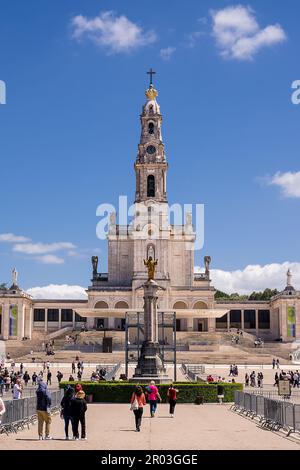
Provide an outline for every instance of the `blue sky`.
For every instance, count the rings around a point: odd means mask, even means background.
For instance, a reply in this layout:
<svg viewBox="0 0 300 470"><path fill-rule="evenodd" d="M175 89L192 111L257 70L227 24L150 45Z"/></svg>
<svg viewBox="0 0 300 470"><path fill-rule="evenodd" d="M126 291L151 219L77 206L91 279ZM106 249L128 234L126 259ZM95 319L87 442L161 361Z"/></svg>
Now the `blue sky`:
<svg viewBox="0 0 300 470"><path fill-rule="evenodd" d="M195 264L200 265L205 254L211 254L217 287L245 290L247 281L250 289L284 284L284 273L289 262L300 284L299 234L300 228L299 205L299 139L300 107L291 102L291 83L300 78L299 57L300 30L298 24L300 5L297 0L282 2L255 0L249 2L188 0L183 10L181 1L166 2L154 1L56 0L0 1L0 80L6 81L7 103L0 106L1 207L0 212L0 282L10 282L10 270L16 265L21 286L27 288L51 284L88 285L91 271L90 256L97 252L102 270L107 270L106 242L96 238L96 207L103 202L117 204L119 194L127 195L133 202L135 183L133 164L136 156L140 130L139 117L148 80L145 73L151 66L157 71L155 82L163 115L163 136L169 163L168 194L170 203L205 203L205 245L203 251L195 253ZM249 278L246 267L256 265Z"/></svg>

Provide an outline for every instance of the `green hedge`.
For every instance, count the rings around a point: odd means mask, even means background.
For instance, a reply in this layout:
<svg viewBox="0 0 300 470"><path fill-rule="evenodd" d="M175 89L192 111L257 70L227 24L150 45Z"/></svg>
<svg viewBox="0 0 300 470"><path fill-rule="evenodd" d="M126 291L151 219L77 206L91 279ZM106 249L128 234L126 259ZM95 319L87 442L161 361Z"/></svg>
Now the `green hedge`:
<svg viewBox="0 0 300 470"><path fill-rule="evenodd" d="M234 390L243 390L243 385L236 383L237 384L226 383L218 384L214 383L210 384L196 383L190 383L185 382L174 384L179 391L177 398L177 403L194 403L198 395L203 396L205 403L214 403L218 401L217 395L219 387L219 393L223 391L224 397L224 402L234 402ZM132 394L135 389L135 384L123 382L80 382L86 395L93 395L93 402L114 403L129 403ZM166 402L166 397L169 384L157 384L158 389L163 401ZM65 388L69 385L74 386L74 382L61 382L60 387ZM142 386L145 391L145 385L142 385Z"/></svg>

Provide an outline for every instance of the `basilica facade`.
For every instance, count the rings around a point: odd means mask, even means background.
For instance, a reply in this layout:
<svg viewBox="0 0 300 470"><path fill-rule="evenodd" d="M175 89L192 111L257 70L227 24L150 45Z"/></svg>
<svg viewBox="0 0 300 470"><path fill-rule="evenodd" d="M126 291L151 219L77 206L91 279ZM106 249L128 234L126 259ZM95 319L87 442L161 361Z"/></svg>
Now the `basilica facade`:
<svg viewBox="0 0 300 470"><path fill-rule="evenodd" d="M202 332L227 331L231 328L238 328L269 340L280 338L285 341L292 341L300 337L300 292L292 288L290 272L287 277L287 285L283 291L269 301L233 301L215 300L215 289L210 283L210 256L204 256L204 269L202 273L194 273L194 246L196 237L191 213L185 213L181 224L170 223L167 187L168 164L162 137L162 115L157 99L158 92L150 82L140 119L141 125L141 135L136 159L134 164L136 179L134 212L132 221L125 225L117 224L117 214L111 213L108 235L108 273L98 273L98 257L92 256L92 277L86 300L63 300L33 299L19 287L14 274L11 288L0 290L0 338L5 340L12 339L32 338L35 331L51 332L68 327L77 328L84 324L89 328L102 328L108 330L123 330L126 313L143 311L143 291L141 287L147 279L147 272L144 261L150 258L157 260L155 280L159 285L158 309L163 312L176 312L176 331Z"/></svg>

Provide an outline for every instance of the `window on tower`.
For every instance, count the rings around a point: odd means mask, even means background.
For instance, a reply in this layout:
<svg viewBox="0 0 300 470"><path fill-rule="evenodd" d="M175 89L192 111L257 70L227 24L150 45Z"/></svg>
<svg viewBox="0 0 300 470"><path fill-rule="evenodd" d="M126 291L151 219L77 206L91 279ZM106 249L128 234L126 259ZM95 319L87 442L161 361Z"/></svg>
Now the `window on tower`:
<svg viewBox="0 0 300 470"><path fill-rule="evenodd" d="M148 125L148 133L152 135L154 134L154 123L152 122L151 121Z"/></svg>
<svg viewBox="0 0 300 470"><path fill-rule="evenodd" d="M147 197L155 197L155 179L154 175L149 175L147 179Z"/></svg>

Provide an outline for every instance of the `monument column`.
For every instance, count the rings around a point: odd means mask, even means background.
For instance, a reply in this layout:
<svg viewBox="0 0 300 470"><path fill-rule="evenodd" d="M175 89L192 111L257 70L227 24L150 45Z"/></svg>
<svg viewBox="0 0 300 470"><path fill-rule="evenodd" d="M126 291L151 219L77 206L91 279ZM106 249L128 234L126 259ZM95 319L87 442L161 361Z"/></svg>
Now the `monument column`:
<svg viewBox="0 0 300 470"><path fill-rule="evenodd" d="M62 323L61 312L61 308L59 308L59 329L63 328L62 327Z"/></svg>

